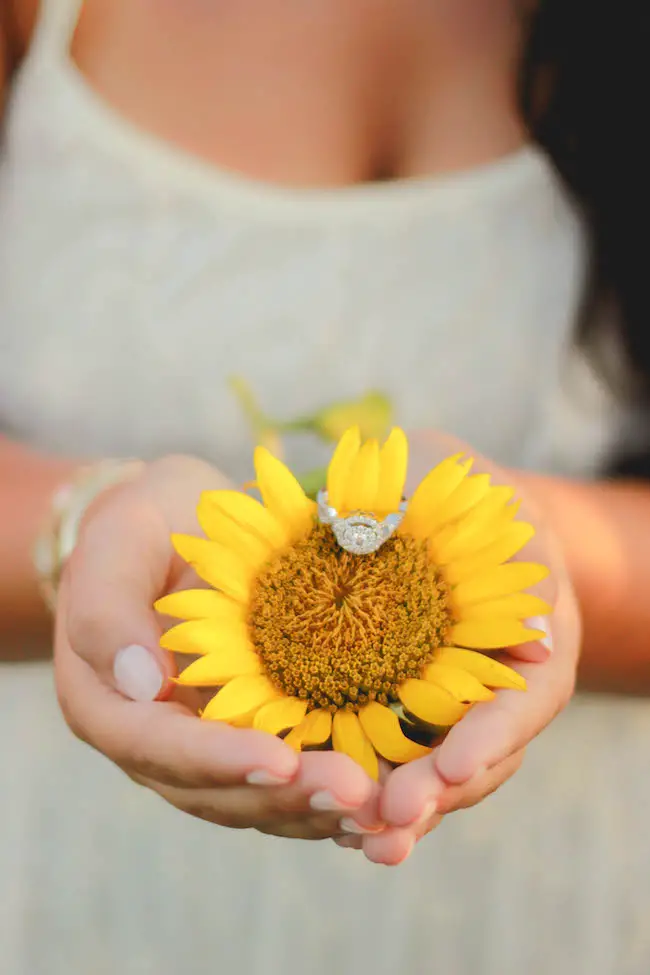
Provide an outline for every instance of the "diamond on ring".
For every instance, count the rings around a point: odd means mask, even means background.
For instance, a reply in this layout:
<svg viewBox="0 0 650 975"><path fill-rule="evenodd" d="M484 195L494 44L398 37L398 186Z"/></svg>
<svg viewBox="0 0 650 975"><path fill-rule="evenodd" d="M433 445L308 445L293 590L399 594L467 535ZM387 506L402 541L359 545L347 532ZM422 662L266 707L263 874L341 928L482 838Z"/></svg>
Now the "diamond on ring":
<svg viewBox="0 0 650 975"><path fill-rule="evenodd" d="M393 534L403 519L406 508L406 502L401 502L399 511L390 514L383 519L377 519L372 514L360 511L353 512L344 518L339 515L336 509L329 504L327 491L321 490L318 495L318 516L322 524L331 526L338 543L344 550L356 555L366 555L376 552Z"/></svg>

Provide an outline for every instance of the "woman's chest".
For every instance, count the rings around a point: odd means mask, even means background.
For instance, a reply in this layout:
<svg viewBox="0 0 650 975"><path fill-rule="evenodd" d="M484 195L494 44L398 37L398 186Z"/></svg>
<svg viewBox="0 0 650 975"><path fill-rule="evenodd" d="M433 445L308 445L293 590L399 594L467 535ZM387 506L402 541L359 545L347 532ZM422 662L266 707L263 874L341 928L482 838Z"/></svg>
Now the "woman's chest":
<svg viewBox="0 0 650 975"><path fill-rule="evenodd" d="M228 169L268 181L291 185L332 186L391 176L464 168L509 152L523 136L512 98L520 35L508 0L486 4L473 0L428 4L413 0L397 4L389 0L311 0L307 3L281 0L145 0L137 5L123 0L86 0L72 44L72 56L100 96L141 128Z"/></svg>

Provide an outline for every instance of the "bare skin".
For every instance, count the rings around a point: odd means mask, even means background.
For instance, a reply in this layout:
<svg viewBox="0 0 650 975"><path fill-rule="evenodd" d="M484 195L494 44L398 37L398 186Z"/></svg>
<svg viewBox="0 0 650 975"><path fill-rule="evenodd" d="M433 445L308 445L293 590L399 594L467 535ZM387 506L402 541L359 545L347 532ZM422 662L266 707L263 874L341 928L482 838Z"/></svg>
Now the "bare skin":
<svg viewBox="0 0 650 975"><path fill-rule="evenodd" d="M216 164L255 178L293 185L332 186L379 178L420 175L465 168L507 154L526 138L512 97L523 29L508 0L482 5L473 0L410 0L396 5L392 0L319 0L306 4L297 0L240 0L236 3L199 0L119 0L87 0L73 43L71 56L101 96L139 126Z"/></svg>

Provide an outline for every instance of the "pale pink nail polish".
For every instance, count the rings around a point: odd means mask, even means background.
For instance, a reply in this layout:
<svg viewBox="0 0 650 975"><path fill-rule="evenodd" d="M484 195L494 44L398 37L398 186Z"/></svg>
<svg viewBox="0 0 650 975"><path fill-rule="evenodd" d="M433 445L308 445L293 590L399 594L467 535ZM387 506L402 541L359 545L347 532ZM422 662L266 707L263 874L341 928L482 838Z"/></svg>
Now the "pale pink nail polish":
<svg viewBox="0 0 650 975"><path fill-rule="evenodd" d="M346 809L345 805L338 800L330 791L320 791L313 794L310 798L309 802L312 809L321 812L340 812Z"/></svg>
<svg viewBox="0 0 650 975"><path fill-rule="evenodd" d="M553 643L549 620L545 617L537 617L531 618L526 622L530 628L543 631L545 635L539 641L550 653L553 649Z"/></svg>
<svg viewBox="0 0 650 975"><path fill-rule="evenodd" d="M259 769L251 772L245 777L248 784L256 786L272 786L285 785L291 780L291 776L282 776L272 773L266 769Z"/></svg>
<svg viewBox="0 0 650 975"><path fill-rule="evenodd" d="M353 818L345 817L340 820L339 825L341 830L346 833L360 835L365 835L381 833L384 828L383 826L371 827L365 827L356 822Z"/></svg>
<svg viewBox="0 0 650 975"><path fill-rule="evenodd" d="M118 651L115 657L113 667L113 675L116 688L126 697L134 701L143 702L154 701L161 692L165 679L160 667L153 653L143 646L139 645L130 645Z"/></svg>
<svg viewBox="0 0 650 975"><path fill-rule="evenodd" d="M437 801L435 799L431 799L424 806L422 813L417 821L417 826L426 826L436 812L438 805Z"/></svg>

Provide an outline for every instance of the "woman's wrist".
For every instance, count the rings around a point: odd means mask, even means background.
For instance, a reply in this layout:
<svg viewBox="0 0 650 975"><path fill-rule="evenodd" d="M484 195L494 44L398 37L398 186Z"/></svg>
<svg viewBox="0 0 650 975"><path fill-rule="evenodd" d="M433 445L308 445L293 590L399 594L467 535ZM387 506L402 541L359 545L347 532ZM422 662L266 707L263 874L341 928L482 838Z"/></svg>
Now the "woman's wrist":
<svg viewBox="0 0 650 975"><path fill-rule="evenodd" d="M47 517L33 547L33 562L41 593L46 604L52 612L55 608L59 584L63 570L76 545L81 524L88 510L104 492L139 475L144 467L144 463L137 460L108 459L78 467L69 479L58 486L52 496Z"/></svg>

